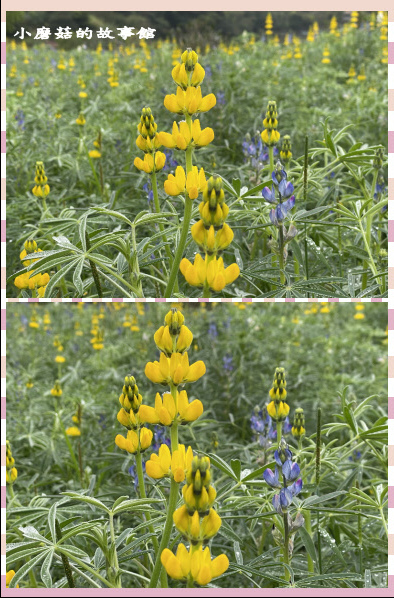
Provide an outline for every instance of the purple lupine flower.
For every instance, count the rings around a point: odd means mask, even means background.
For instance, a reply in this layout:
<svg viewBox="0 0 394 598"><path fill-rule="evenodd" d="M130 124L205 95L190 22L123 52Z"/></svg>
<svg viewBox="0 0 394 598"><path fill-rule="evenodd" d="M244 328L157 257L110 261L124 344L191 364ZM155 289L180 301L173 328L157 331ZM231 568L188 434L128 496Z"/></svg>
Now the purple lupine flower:
<svg viewBox="0 0 394 598"><path fill-rule="evenodd" d="M292 423L290 421L289 417L287 416L283 423L282 428L282 432L283 434L287 434L291 432L292 427Z"/></svg>
<svg viewBox="0 0 394 598"><path fill-rule="evenodd" d="M274 507L278 514L282 514L287 511L287 508L291 505L293 496L289 488L282 488L279 493L273 497L272 503Z"/></svg>
<svg viewBox="0 0 394 598"><path fill-rule="evenodd" d="M297 495L301 492L303 484L302 480L300 477L299 479L288 487L288 489L291 493L293 497Z"/></svg>
<svg viewBox="0 0 394 598"><path fill-rule="evenodd" d="M292 461L292 452L287 448L283 449L285 450L280 449L275 451L274 456L274 458L276 462L279 467L282 467L284 463L288 460Z"/></svg>
<svg viewBox="0 0 394 598"><path fill-rule="evenodd" d="M282 467L282 472L283 476L287 483L288 482L292 482L297 479L300 474L300 468L298 464L289 460L286 460Z"/></svg>
<svg viewBox="0 0 394 598"><path fill-rule="evenodd" d="M233 366L233 359L231 355L227 354L223 357L223 367L226 372L230 372L233 371L234 367Z"/></svg>
<svg viewBox="0 0 394 598"><path fill-rule="evenodd" d="M276 488L280 488L281 487L281 483L279 481L279 471L277 467L275 467L275 473L269 468L265 469L263 475L265 481L272 487Z"/></svg>

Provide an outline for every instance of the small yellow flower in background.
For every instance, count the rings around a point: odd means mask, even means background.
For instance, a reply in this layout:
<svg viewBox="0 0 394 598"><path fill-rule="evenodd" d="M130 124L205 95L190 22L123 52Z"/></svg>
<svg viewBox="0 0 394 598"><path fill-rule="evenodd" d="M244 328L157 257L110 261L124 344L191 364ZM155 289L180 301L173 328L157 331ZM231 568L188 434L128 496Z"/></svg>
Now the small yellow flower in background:
<svg viewBox="0 0 394 598"><path fill-rule="evenodd" d="M304 412L302 408L298 408L295 410L292 431L292 435L296 438L300 438L305 435L305 419Z"/></svg>
<svg viewBox="0 0 394 598"><path fill-rule="evenodd" d="M365 81L366 79L365 71L365 67L362 65L360 69L360 72L357 78L360 81Z"/></svg>
<svg viewBox="0 0 394 598"><path fill-rule="evenodd" d="M79 97L83 99L87 98L88 96L88 94L86 92L82 91L79 92Z"/></svg>
<svg viewBox="0 0 394 598"><path fill-rule="evenodd" d="M62 396L63 392L59 381L56 381L52 389L51 390L51 395L57 397L58 397Z"/></svg>
<svg viewBox="0 0 394 598"><path fill-rule="evenodd" d="M83 113L80 113L78 117L75 122L76 122L76 124L80 126L84 126L86 123L85 117L84 117Z"/></svg>
<svg viewBox="0 0 394 598"><path fill-rule="evenodd" d="M61 355L57 355L55 358L55 362L58 363L63 363L67 360L66 359L65 357Z"/></svg>
<svg viewBox="0 0 394 598"><path fill-rule="evenodd" d="M34 384L30 377L29 379L26 383L26 388L30 389L34 387Z"/></svg>
<svg viewBox="0 0 394 598"><path fill-rule="evenodd" d="M58 62L57 67L60 70L66 70L66 65L65 61L63 57L61 57Z"/></svg>
<svg viewBox="0 0 394 598"><path fill-rule="evenodd" d="M40 326L36 312L33 312L31 316L31 318L29 322L29 327L34 329L38 329Z"/></svg>
<svg viewBox="0 0 394 598"><path fill-rule="evenodd" d="M359 15L358 11L352 11L351 14L350 23L350 27L355 28L359 27L358 26L358 19Z"/></svg>
<svg viewBox="0 0 394 598"><path fill-rule="evenodd" d="M331 61L330 56L330 52L327 46L326 46L323 52L323 57L321 61L324 64L329 64Z"/></svg>
<svg viewBox="0 0 394 598"><path fill-rule="evenodd" d="M92 158L96 159L101 158L101 153L99 151L95 149L96 150L90 150L89 152L89 156Z"/></svg>
<svg viewBox="0 0 394 598"><path fill-rule="evenodd" d="M80 322L76 321L74 327L75 335L78 336L83 336L83 331L79 328L81 328Z"/></svg>
<svg viewBox="0 0 394 598"><path fill-rule="evenodd" d="M11 447L10 442L6 439L6 482L9 484L13 484L17 478L18 473L15 466L15 460L12 455Z"/></svg>
<svg viewBox="0 0 394 598"><path fill-rule="evenodd" d="M267 36L271 36L273 33L273 19L271 13L268 13L265 20L265 28L266 34Z"/></svg>
<svg viewBox="0 0 394 598"><path fill-rule="evenodd" d="M90 342L91 342L93 349L98 350L100 350L104 348L104 334L102 330L98 329L97 329L94 336L93 337Z"/></svg>
<svg viewBox="0 0 394 598"><path fill-rule="evenodd" d="M295 324L300 324L300 318L299 320L298 316L294 316L292 320L292 323Z"/></svg>
<svg viewBox="0 0 394 598"><path fill-rule="evenodd" d="M6 588L9 588L9 583L10 585L11 581L15 575L15 571L13 570L9 570L11 571L6 572ZM19 586L18 584L14 587L19 588Z"/></svg>
<svg viewBox="0 0 394 598"><path fill-rule="evenodd" d="M325 314L331 313L330 312L330 307L329 309L328 305L324 305L320 310L320 313Z"/></svg>
<svg viewBox="0 0 394 598"><path fill-rule="evenodd" d="M80 436L81 434L81 432L79 428L75 426L71 426L73 427L68 427L66 430L66 434L73 437Z"/></svg>
<svg viewBox="0 0 394 598"><path fill-rule="evenodd" d="M15 95L18 97L23 97L24 94L22 90L20 89L22 88L18 88L18 90L17 90Z"/></svg>

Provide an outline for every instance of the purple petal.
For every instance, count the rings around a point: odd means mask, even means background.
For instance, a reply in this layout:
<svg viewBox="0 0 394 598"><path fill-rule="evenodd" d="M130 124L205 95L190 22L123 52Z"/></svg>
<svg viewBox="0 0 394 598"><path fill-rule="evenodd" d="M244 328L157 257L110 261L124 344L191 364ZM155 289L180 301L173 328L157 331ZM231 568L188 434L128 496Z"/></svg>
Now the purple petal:
<svg viewBox="0 0 394 598"><path fill-rule="evenodd" d="M298 477L300 473L300 469L298 464L294 463L289 460L288 460L283 464L282 471L283 475L286 480L286 481L290 481L290 482L294 480Z"/></svg>
<svg viewBox="0 0 394 598"><path fill-rule="evenodd" d="M280 502L282 510L287 508L292 502L293 495L291 491L287 488L284 488L280 490L279 498L280 496Z"/></svg>
<svg viewBox="0 0 394 598"><path fill-rule="evenodd" d="M281 485L279 482L279 473L277 467L275 469L275 473L270 469L269 468L264 471L263 476L266 482L272 487L281 487Z"/></svg>
<svg viewBox="0 0 394 598"><path fill-rule="evenodd" d="M278 450L276 450L274 454L274 458L276 462L279 467L282 467L282 462L280 458Z"/></svg>
<svg viewBox="0 0 394 598"><path fill-rule="evenodd" d="M289 485L288 489L293 497L297 495L301 492L303 483L301 478L300 478L290 486Z"/></svg>
<svg viewBox="0 0 394 598"><path fill-rule="evenodd" d="M272 222L275 226L278 225L278 221L276 215L276 210L274 209L272 209L269 214L271 222Z"/></svg>
<svg viewBox="0 0 394 598"><path fill-rule="evenodd" d="M281 203L283 204L278 204L276 208L276 217L278 222L282 222L286 217L287 213L287 208L286 203Z"/></svg>
<svg viewBox="0 0 394 598"><path fill-rule="evenodd" d="M267 201L271 203L275 203L275 194L273 189L269 189L269 187L265 186L262 191L262 195Z"/></svg>
<svg viewBox="0 0 394 598"><path fill-rule="evenodd" d="M287 208L287 210L291 210L294 207L295 203L295 197L294 195L288 199L284 204L286 204Z"/></svg>
<svg viewBox="0 0 394 598"><path fill-rule="evenodd" d="M281 507L280 501L280 497L277 493L277 495L274 495L272 502L274 508L279 514L283 514Z"/></svg>

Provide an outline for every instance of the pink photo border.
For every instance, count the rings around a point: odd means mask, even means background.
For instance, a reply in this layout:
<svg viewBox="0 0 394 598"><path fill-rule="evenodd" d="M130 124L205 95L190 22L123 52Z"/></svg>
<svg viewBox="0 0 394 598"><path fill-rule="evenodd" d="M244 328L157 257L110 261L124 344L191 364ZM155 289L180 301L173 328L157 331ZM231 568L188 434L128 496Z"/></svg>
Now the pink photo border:
<svg viewBox="0 0 394 598"><path fill-rule="evenodd" d="M1 11L1 155L1 248L2 252L1 269L1 337L2 341L1 358L1 421L2 442L1 449L1 521L2 525L1 546L1 583L2 595L42 596L135 596L135 589L41 589L5 589L6 562L5 557L5 513L6 501L5 468L6 408L5 389L6 361L5 354L6 304L19 299L5 299L6 277L5 254L6 244L6 176L5 155L6 149L5 114L6 48L5 25L7 8L14 10L53 10L53 3L48 0L5 0ZM388 384L389 448L389 494L388 589L335 589L336 596L391 596L394 591L394 331L394 203L389 201L389 296L384 302L388 302L388 327L389 331L388 354ZM388 63L388 123L389 180L388 184L390 201L394 199L394 9L390 10L390 3L386 1L380 2L378 7L367 0L352 2L334 0L329 5L329 10L344 10L344 2L347 10L389 10ZM170 596L175 595L204 596L281 596L285 595L304 596L332 596L332 589L243 589L239 589L139 590L139 595L150 596ZM261 5L256 0L248 3L248 8L239 5L233 0L218 0L215 4L215 10L266 10L271 7ZM69 0L67 10L81 10L81 3L85 11L102 9L106 12L108 5L102 0ZM140 9L125 0L116 0L111 10ZM297 10L316 10L316 4L311 0L302 0L297 5ZM192 7L201 11L212 10L212 2L208 0L199 0L198 5ZM151 0L148 12L160 11L164 5L157 0ZM185 1L173 0L171 10L185 11ZM294 3L287 0L283 0L280 7L281 10L294 10ZM298 302L305 300L285 299L263 299L254 301ZM167 302L165 299L148 299L143 301ZM91 302L89 299L65 300L64 302L78 301ZM38 302L37 298L19 302ZM333 302L354 300L328 299ZM382 299L371 299L363 301L382 301ZM223 302L232 302L234 299L224 299ZM55 299L51 301L63 301Z"/></svg>

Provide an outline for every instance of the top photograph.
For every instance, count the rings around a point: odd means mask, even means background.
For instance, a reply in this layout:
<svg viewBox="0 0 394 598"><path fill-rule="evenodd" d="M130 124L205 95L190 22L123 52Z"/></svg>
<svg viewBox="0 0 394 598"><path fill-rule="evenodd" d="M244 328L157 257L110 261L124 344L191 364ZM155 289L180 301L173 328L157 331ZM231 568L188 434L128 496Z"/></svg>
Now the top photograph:
<svg viewBox="0 0 394 598"><path fill-rule="evenodd" d="M388 21L387 12L101 12L7 12L6 87L7 160L6 233L7 297L12 298L326 298L387 298L388 234L388 90Z"/></svg>

